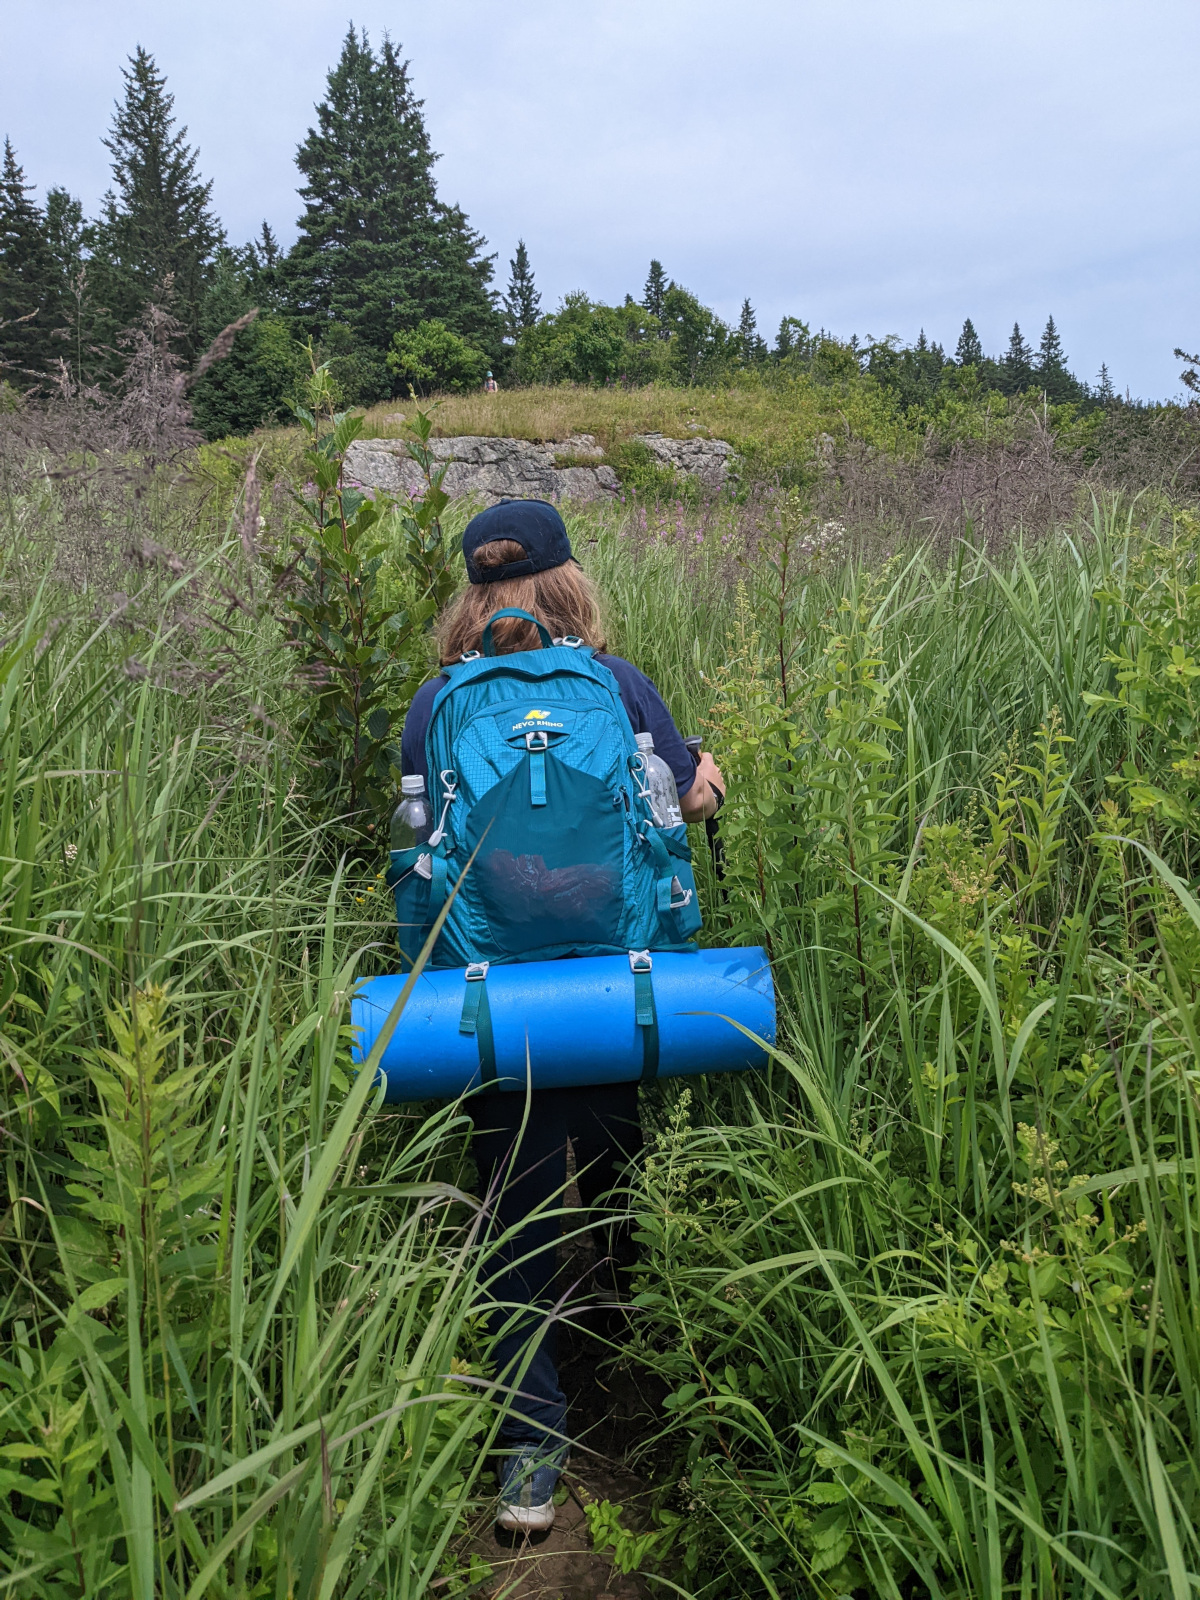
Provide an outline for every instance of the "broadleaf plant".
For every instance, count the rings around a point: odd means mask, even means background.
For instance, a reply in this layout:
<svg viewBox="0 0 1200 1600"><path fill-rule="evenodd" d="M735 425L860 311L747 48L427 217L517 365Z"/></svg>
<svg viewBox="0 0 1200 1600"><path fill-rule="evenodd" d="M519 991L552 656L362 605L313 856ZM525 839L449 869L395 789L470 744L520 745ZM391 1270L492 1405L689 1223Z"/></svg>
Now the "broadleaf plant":
<svg viewBox="0 0 1200 1600"><path fill-rule="evenodd" d="M346 476L346 452L362 430L363 416L335 411L328 363L318 365L310 353L312 368L304 403L292 408L310 436L303 459L308 481L297 499L304 515L293 527L289 559L276 562L276 585L283 599L282 622L288 642L300 655L299 675L312 692L301 741L316 776L311 798L318 813L339 815L350 836L372 835L394 797L400 762L397 733L407 707L425 675L427 651L417 645L455 584L441 518L449 499L441 485L446 468L430 452L431 415L419 411L408 449L424 480L424 492L405 505L357 488ZM381 581L389 535L399 530L405 561L417 572L416 599L405 605Z"/></svg>

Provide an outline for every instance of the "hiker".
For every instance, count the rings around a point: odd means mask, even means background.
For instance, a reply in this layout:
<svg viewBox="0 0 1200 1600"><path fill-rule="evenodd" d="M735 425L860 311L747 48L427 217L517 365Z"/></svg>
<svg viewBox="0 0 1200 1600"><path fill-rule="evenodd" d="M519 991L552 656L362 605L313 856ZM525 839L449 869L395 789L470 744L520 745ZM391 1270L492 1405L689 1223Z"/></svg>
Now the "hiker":
<svg viewBox="0 0 1200 1600"><path fill-rule="evenodd" d="M565 1287L554 1282L568 1139L573 1144L581 1203L592 1210L642 1149L637 1082L519 1092L482 1091L468 1101L481 1198L495 1208L494 1228L516 1230L494 1289L502 1306L531 1308L527 1317L509 1310L497 1316L496 1377L517 1389L499 1432L503 1452L497 1526L510 1532L545 1532L554 1522L553 1494L567 1457L565 1399L556 1377L555 1324L546 1314ZM709 754L693 759L654 684L633 664L606 653L598 593L573 557L566 528L556 507L540 500L504 500L472 518L462 539L468 582L439 620L436 633L444 666L484 655L539 650L539 643L589 646L565 665L597 703L578 701L601 737L619 741L621 773L635 734L648 733L674 776L682 819L694 823L716 815L725 783ZM491 849L461 881L460 896L494 894L502 917L511 900L536 895L530 879L555 880L533 939L573 954L599 953L594 906L604 866L547 867L540 850L552 859L555 801L571 812L567 824L586 837L616 834L618 873L626 818L620 793L552 758L551 729L572 716L571 703L549 717L525 687L520 700L509 699L478 713L482 739L506 735L511 748L534 753L509 775L516 787L492 780L483 801L507 792L514 815L492 809L484 843ZM456 690L433 704L450 679L445 673L417 691L403 728L402 770L423 776L430 791L441 781L451 809L456 773L429 769L427 738L439 769L446 754L435 719L450 720L462 739L463 716L448 705ZM610 1221L605 1228L607 1305L620 1303L635 1257L630 1225ZM653 851L690 880L683 827L675 827L670 859L657 839L642 846L638 858ZM565 783L578 795L597 796L593 823L581 802L563 799ZM688 922L675 930L684 946L700 922L692 900ZM511 914L529 929L535 915L523 901ZM530 796L534 782L550 790L550 804ZM650 919L670 914L654 908L654 875L649 879ZM493 618L513 607L540 623L517 616ZM521 827L543 829L531 835L522 850ZM465 988L484 992L487 982L470 982ZM434 792L432 816L443 808Z"/></svg>
<svg viewBox="0 0 1200 1600"><path fill-rule="evenodd" d="M489 370L486 374L484 385L484 391L488 393L494 393L498 392L498 384L494 378L492 371Z"/></svg>

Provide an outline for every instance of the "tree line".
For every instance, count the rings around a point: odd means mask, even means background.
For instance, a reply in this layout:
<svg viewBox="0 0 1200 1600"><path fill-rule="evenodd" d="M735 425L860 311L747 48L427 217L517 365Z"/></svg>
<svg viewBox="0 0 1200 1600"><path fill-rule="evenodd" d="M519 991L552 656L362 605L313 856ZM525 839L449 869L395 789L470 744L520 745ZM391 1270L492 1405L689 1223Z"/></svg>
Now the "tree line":
<svg viewBox="0 0 1200 1600"><path fill-rule="evenodd" d="M496 258L461 208L440 199L432 171L436 159L407 63L387 35L378 48L351 26L297 158L302 208L295 245L283 252L267 222L248 245L232 245L213 208L211 192L154 58L140 46L129 59L108 136L113 181L94 219L64 188L51 187L40 205L7 139L0 178L0 379L10 395L64 377L74 385L107 385L120 377L135 330L154 306L176 357L191 365L225 328L241 323L228 356L211 366L191 390L195 420L209 437L244 432L281 416L313 360L326 363L342 404L369 405L399 394L477 387L491 370L505 383L714 383L745 373L784 376L804 372L823 382L868 373L908 407L925 405L948 388L1013 395L1036 389L1053 404L1110 405L1118 401L1105 367L1091 385L1072 374L1052 315L1035 351L1015 324L1006 351L988 357L969 318L952 356L922 333L917 341L841 339L784 316L772 346L761 336L749 298L731 327L653 260L640 295L610 306L577 292L544 312L525 242L518 241L504 292L493 286Z"/></svg>

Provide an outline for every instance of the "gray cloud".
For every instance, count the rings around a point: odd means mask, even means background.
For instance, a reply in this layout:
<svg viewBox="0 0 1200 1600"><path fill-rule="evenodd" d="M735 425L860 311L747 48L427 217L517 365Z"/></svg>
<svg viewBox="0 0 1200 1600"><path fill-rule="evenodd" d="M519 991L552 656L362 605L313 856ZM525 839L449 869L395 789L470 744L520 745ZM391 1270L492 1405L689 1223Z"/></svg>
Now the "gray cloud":
<svg viewBox="0 0 1200 1600"><path fill-rule="evenodd" d="M785 312L844 333L927 333L952 345L967 314L997 351L1016 317L1032 340L1053 311L1074 368L1087 377L1106 359L1118 384L1146 397L1179 391L1173 345L1200 339L1196 289L1200 234L1193 194L1200 136L1191 92L1200 51L1200 12L1192 0L1009 0L1004 7L968 0L744 0L736 7L705 0L523 0L518 8L483 0L441 0L421 7L357 0L354 22L401 41L426 107L444 197L459 201L499 252L502 277L517 237L525 236L547 302L578 286L603 299L639 291L650 255L729 318L749 293L768 335ZM0 68L0 120L36 183L64 183L94 208L108 181L103 134L125 56L141 41L166 72L233 240L249 238L265 215L286 241L297 217L293 158L349 19L325 0L183 0L44 0L35 8L3 0L4 61Z"/></svg>

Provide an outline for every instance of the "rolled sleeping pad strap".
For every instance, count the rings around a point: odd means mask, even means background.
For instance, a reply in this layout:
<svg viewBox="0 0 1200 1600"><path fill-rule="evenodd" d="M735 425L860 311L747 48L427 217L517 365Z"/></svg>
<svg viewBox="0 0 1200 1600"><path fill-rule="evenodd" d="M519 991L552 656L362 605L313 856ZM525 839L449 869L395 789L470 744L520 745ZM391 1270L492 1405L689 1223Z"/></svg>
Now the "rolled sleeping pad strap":
<svg viewBox="0 0 1200 1600"><path fill-rule="evenodd" d="M768 958L760 947L650 953L648 970L634 971L644 953L497 965L467 982L464 968L422 971L381 1060L387 1103L454 1097L482 1086L524 1093L527 1067L534 1088L579 1086L762 1067L775 1040L775 999ZM352 999L353 1057L363 1063L407 980L403 974L368 979Z"/></svg>
<svg viewBox="0 0 1200 1600"><path fill-rule="evenodd" d="M481 1084L486 1087L494 1085L496 1078L496 1068L494 1042L486 984L489 962L471 964L465 971L465 990L459 1022L459 1033L476 1036Z"/></svg>
<svg viewBox="0 0 1200 1600"><path fill-rule="evenodd" d="M659 1060L659 1036L653 986L653 959L648 951L631 951L629 955L630 968L634 978L635 1020L642 1036L642 1081L652 1080L657 1076Z"/></svg>

